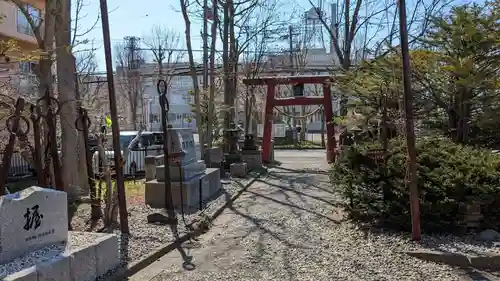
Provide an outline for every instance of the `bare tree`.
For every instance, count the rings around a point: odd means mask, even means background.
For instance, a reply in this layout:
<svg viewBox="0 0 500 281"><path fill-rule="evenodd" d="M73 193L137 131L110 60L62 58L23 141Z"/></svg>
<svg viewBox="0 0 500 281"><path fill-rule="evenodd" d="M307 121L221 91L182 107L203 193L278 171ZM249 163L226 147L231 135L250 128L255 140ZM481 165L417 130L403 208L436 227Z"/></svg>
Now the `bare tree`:
<svg viewBox="0 0 500 281"><path fill-rule="evenodd" d="M117 94L118 98L126 100L129 113L129 122L132 126L133 131L139 128L138 124L139 120L138 115L144 110L144 93L146 89L145 80L140 71L140 65L144 60L144 51L138 49L132 50L127 46L123 44L116 44L114 53L116 58L117 72L117 77L116 82L119 93ZM135 52L135 58L131 58L131 52ZM143 126L143 121L141 118L140 122Z"/></svg>
<svg viewBox="0 0 500 281"><path fill-rule="evenodd" d="M373 56L382 56L386 54L394 48L393 43L394 36L398 31L396 21L397 15L391 11L396 9L396 2L390 1L360 0L343 0L340 7L336 4L331 8L332 13L329 19L323 7L316 6L312 0L308 0L315 11L320 22L327 32L331 41L333 49L339 60L341 69L346 71L350 69L355 61L356 53L361 53L365 59L369 54ZM408 29L411 35L410 44L422 36L424 32L428 27L430 18L442 9L450 1L442 0L432 0L430 3L422 0L418 0L414 3L414 7L408 9L413 11L408 23ZM347 97L342 95L340 100L341 110L340 114L344 117L347 113ZM361 41L361 47L356 47L355 43ZM368 28L373 36L368 37ZM359 15L363 10L366 15ZM355 40L361 36L361 40ZM384 33L386 36L379 36ZM365 31L361 34L360 35L360 31Z"/></svg>
<svg viewBox="0 0 500 281"><path fill-rule="evenodd" d="M173 66L182 60L185 54L183 50L183 44L181 43L180 36L176 31L159 25L154 25L151 29L149 34L144 36L143 43L153 55L154 59L158 66L158 74L160 79L165 79L164 73L165 67L170 73ZM167 79L172 76L166 75Z"/></svg>
<svg viewBox="0 0 500 281"><path fill-rule="evenodd" d="M105 83L105 78L95 74L98 68L98 64L94 52L87 51L85 52L80 52L75 55L76 59L76 64L78 83L78 90L80 97L80 104L87 110L89 118L91 119L91 128L88 129L92 132L97 132L102 122L103 117L107 110L104 106L108 104L102 104L102 98L106 96L100 93Z"/></svg>
<svg viewBox="0 0 500 281"><path fill-rule="evenodd" d="M44 96L48 91L48 95L54 96L53 78L52 67L55 55L57 54L58 96L60 107L62 146L62 164L63 186L71 187L68 191L71 197L76 196L78 192L87 186L85 158L74 154L74 143L83 148L82 141L74 127L74 123L77 116L76 109L77 94L75 90L75 74L76 70L73 50L77 42L76 37L81 36L76 23L73 29L70 17L71 3L67 0L53 0L45 2L45 13L41 16L34 15L24 1L16 0L8 0L16 5L26 18L32 30L38 46L37 59L39 60L36 74L40 97ZM76 0L76 19L81 18L81 7L83 7L83 0ZM46 131L50 125L46 124L43 129ZM56 123L54 119L46 121ZM87 29L84 33L89 33Z"/></svg>
<svg viewBox="0 0 500 281"><path fill-rule="evenodd" d="M149 33L143 37L143 42L147 49L153 56L153 58L157 65L157 70L155 70L151 77L158 79L163 79L166 83L167 96L172 85L171 82L180 63L184 57L185 51L183 50L184 46L181 41L180 36L176 31L159 25L155 25L151 29Z"/></svg>
<svg viewBox="0 0 500 281"><path fill-rule="evenodd" d="M199 136L200 148L200 152L203 158L205 154L204 151L205 140L205 136L202 125L201 107L200 98L200 90L198 80L198 76L195 65L192 46L191 41L191 23L188 12L188 9L190 5L189 0L180 0L180 4L185 24L185 32L186 46L188 51L188 55L190 68L190 73L192 80L194 91L195 97L196 115L197 127Z"/></svg>

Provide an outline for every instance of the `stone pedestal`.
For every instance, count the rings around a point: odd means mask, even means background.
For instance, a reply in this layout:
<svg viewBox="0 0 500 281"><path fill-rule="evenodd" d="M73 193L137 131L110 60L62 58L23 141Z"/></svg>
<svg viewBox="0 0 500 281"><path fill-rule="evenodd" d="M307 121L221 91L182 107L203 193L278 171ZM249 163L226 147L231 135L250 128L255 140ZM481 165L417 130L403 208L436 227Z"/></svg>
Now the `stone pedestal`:
<svg viewBox="0 0 500 281"><path fill-rule="evenodd" d="M11 281L47 281L51 280L64 281L92 281L112 270L120 265L119 246L118 237L114 234L68 232L68 219L67 196L65 192L37 187L31 187L22 191L0 197L0 259L2 266L0 273L0 280Z"/></svg>
<svg viewBox="0 0 500 281"><path fill-rule="evenodd" d="M247 171L247 163L241 162L239 163L232 163L230 166L230 173L232 177L246 177Z"/></svg>
<svg viewBox="0 0 500 281"><path fill-rule="evenodd" d="M174 206L178 211L183 203L184 209L199 209L201 200L202 206L203 207L207 201L213 198L218 193L221 188L220 173L218 168L207 168L203 173L183 182L181 187L181 182L172 182L171 187L172 197ZM163 181L154 180L152 181L146 182L145 193L145 203L153 208L165 208L165 182ZM181 199L181 193L182 195L182 202Z"/></svg>
<svg viewBox="0 0 500 281"><path fill-rule="evenodd" d="M172 144L170 148L169 160L165 160L163 156L158 156L156 160L149 161L156 164L154 168L154 178L146 182L145 193L145 200L147 204L154 208L165 208L165 190L166 186L165 181L169 181L170 185L174 208L180 209L181 206L187 209L194 207L201 208L204 204L202 203L213 197L221 189L220 174L219 169L207 169L204 160L197 160L192 131L171 128L171 132ZM169 169L169 178L165 178L165 169Z"/></svg>
<svg viewBox="0 0 500 281"><path fill-rule="evenodd" d="M244 144L241 150L241 158L243 162L247 163L247 168L249 169L253 169L257 168L262 167L262 157L261 152L256 144L256 140L252 134L247 134L245 138Z"/></svg>
<svg viewBox="0 0 500 281"><path fill-rule="evenodd" d="M211 164L217 163L220 165L223 161L223 151L222 147L213 147L211 148L206 148L205 150L205 154L209 154L210 156L210 163L208 163L206 164L210 167L216 167ZM205 159L207 159L206 156Z"/></svg>
<svg viewBox="0 0 500 281"><path fill-rule="evenodd" d="M199 160L197 162L191 163L180 167L176 164L172 164L168 165L170 172L170 180L177 182L182 180L185 181L190 179L198 175L203 174L206 169L205 161ZM156 166L156 179L161 182L165 181L164 173L165 165Z"/></svg>
<svg viewBox="0 0 500 281"><path fill-rule="evenodd" d="M260 150L259 150L251 152L247 151L243 151L241 157L243 162L247 163L247 168L250 169L262 168L262 154Z"/></svg>

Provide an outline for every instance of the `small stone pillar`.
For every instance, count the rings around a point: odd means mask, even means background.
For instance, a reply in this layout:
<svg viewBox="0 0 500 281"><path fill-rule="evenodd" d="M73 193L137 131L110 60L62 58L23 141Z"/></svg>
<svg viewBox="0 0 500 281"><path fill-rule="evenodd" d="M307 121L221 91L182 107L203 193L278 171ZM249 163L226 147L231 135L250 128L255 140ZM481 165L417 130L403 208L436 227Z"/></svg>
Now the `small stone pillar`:
<svg viewBox="0 0 500 281"><path fill-rule="evenodd" d="M155 179L156 175L156 160L157 156L146 156L145 159L145 173L146 181L150 181Z"/></svg>
<svg viewBox="0 0 500 281"><path fill-rule="evenodd" d="M232 177L246 177L247 171L247 163L241 162L237 163L232 163L230 166L230 173Z"/></svg>
<svg viewBox="0 0 500 281"><path fill-rule="evenodd" d="M481 212L481 205L477 202L472 202L467 204L466 209L465 219L467 225L465 226L469 229L475 229L479 228L481 221L483 218L483 216Z"/></svg>

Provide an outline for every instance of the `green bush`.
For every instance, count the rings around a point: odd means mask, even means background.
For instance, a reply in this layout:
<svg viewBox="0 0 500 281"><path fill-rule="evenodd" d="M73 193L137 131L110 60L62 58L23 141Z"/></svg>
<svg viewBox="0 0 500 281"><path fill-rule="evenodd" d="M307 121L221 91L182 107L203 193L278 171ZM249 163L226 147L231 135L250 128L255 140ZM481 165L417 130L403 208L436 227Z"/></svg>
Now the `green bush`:
<svg viewBox="0 0 500 281"><path fill-rule="evenodd" d="M472 202L478 202L482 205L483 227L500 228L500 155L492 154L490 150L477 149L456 144L448 139L438 138L424 138L417 143L418 161L418 183L420 199L421 223L422 229L427 232L456 232L464 230L466 226L465 215L467 205ZM369 222L401 230L411 230L411 222L409 204L409 190L405 187L406 167L406 148L402 139L395 139L389 145L389 157L385 166L377 164L365 155L368 149L381 149L377 144L366 143L348 148L340 155L338 161L331 167L331 182L346 200L344 207L352 219Z"/></svg>

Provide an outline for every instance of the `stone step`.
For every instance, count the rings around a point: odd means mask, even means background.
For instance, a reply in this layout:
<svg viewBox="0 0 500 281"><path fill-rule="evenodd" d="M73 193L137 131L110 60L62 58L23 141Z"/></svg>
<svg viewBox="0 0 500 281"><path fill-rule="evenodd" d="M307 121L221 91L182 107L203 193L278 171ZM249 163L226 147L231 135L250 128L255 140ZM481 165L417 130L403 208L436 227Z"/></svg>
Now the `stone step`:
<svg viewBox="0 0 500 281"><path fill-rule="evenodd" d="M181 206L181 202L183 203L185 209L198 207L200 203L200 196L203 203L209 200L221 189L220 172L218 168L207 168L203 173L190 179L182 183L182 193L183 201L181 201L181 192L180 182L171 182L171 186L174 208L179 210ZM147 181L145 188L145 203L153 208L165 208L165 183L157 180Z"/></svg>
<svg viewBox="0 0 500 281"><path fill-rule="evenodd" d="M74 232L70 231L69 234L68 244L59 247L60 251L49 247L19 257L10 262L0 265L6 269L0 271L8 276L0 275L0 279L6 281L46 281L50 280L65 281L94 281L99 277L105 275L108 271L116 269L120 264L120 259L118 245L118 237L114 234L107 234L84 232Z"/></svg>

